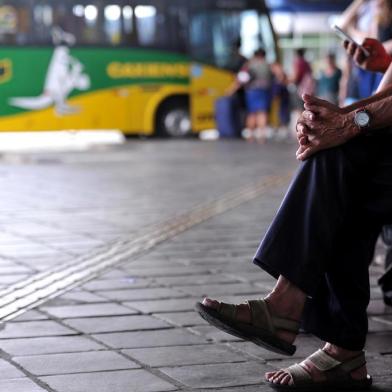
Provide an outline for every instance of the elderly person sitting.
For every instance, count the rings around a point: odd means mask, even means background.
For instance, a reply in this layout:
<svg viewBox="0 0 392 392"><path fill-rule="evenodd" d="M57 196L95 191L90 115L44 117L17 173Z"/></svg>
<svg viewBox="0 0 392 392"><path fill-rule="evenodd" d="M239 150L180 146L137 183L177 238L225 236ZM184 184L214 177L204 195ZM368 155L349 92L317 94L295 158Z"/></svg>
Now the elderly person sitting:
<svg viewBox="0 0 392 392"><path fill-rule="evenodd" d="M368 328L367 311L370 295L368 267L372 260L376 241L384 224L392 222L392 85L392 73L391 58L377 40L367 39L363 44L371 54L366 58L361 48L346 42L345 49L363 69L385 73L378 93L349 107L341 108L312 96L304 95L305 109L297 124L297 133L300 146L296 157L303 162L288 191L274 220L255 255L254 263L278 279L276 286L265 299L238 305L225 304L207 298L196 306L201 316L218 328L281 354L292 355L295 351L294 344L300 325L307 331L327 342L323 348L300 363L279 371L267 373L266 378L270 386L278 390L335 391L368 389L373 381L367 372L364 348Z"/></svg>

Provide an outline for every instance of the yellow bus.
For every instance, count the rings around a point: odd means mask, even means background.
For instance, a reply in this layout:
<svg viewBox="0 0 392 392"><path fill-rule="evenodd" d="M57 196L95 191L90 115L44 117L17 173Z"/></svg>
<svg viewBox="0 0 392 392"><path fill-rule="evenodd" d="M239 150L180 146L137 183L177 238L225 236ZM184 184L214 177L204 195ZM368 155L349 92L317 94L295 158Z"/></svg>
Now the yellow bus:
<svg viewBox="0 0 392 392"><path fill-rule="evenodd" d="M182 136L214 127L214 103L231 83L236 65L234 49L236 42L241 42L241 52L248 57L260 46L266 49L269 62L276 61L276 42L267 9L263 1L257 0L1 0L0 5L0 131L104 129L119 129L126 134Z"/></svg>

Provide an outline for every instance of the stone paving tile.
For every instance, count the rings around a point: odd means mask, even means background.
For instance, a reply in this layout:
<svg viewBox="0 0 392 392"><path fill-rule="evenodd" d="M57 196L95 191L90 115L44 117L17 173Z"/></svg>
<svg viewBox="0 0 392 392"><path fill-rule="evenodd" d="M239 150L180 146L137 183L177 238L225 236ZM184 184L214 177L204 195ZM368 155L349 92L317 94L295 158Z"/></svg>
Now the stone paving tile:
<svg viewBox="0 0 392 392"><path fill-rule="evenodd" d="M32 321L43 320L47 320L48 318L47 316L35 310L30 310L13 319L13 322L22 321Z"/></svg>
<svg viewBox="0 0 392 392"><path fill-rule="evenodd" d="M30 338L0 340L0 349L13 356L37 355L46 354L93 351L104 349L104 347L93 341L84 337L78 336L56 336L54 337Z"/></svg>
<svg viewBox="0 0 392 392"><path fill-rule="evenodd" d="M101 296L111 300L118 301L131 301L150 300L170 298L183 297L187 295L175 289L167 288L142 288L138 289L134 289L126 290L102 291L96 291L95 293Z"/></svg>
<svg viewBox="0 0 392 392"><path fill-rule="evenodd" d="M50 320L46 320L44 321L33 321L19 322L9 323L5 324L5 328L2 330L0 330L0 346L1 344L1 339L19 338L26 337L58 336L69 335L73 335L77 333L70 329L65 327L54 321Z"/></svg>
<svg viewBox="0 0 392 392"><path fill-rule="evenodd" d="M268 365L264 365L253 362L247 362L243 363L234 363L203 365L196 365L170 368L166 367L159 369L170 377L192 388L211 388L236 386L256 384L262 384L265 372L271 369Z"/></svg>
<svg viewBox="0 0 392 392"><path fill-rule="evenodd" d="M190 311L194 309L196 302L200 300L199 296L194 298L176 299L159 300L149 301L143 301L125 302L122 304L128 306L131 308L147 314L154 313L174 312L175 311Z"/></svg>
<svg viewBox="0 0 392 392"><path fill-rule="evenodd" d="M152 267L140 268L133 268L131 263L127 269L125 266L124 271L125 271L132 276L137 277L147 277L145 278L154 277L160 277L183 276L188 276L194 274L198 275L204 273L208 274L212 269L204 266L185 266L181 265L175 266L165 266L150 268Z"/></svg>
<svg viewBox="0 0 392 392"><path fill-rule="evenodd" d="M0 380L11 379L25 377L25 374L9 363L4 360L0 359Z"/></svg>
<svg viewBox="0 0 392 392"><path fill-rule="evenodd" d="M188 285L202 285L207 284L230 283L237 283L240 281L233 276L229 276L222 274L204 274L202 275L197 275L185 276L177 277L179 276L171 277L162 277L154 278L154 281L159 285L168 285L174 287Z"/></svg>
<svg viewBox="0 0 392 392"><path fill-rule="evenodd" d="M25 275L33 273L34 271L33 269L25 266L19 265L14 264L5 266L1 262L0 269L0 275L8 275L6 274L12 275L23 274Z"/></svg>
<svg viewBox="0 0 392 392"><path fill-rule="evenodd" d="M387 377L374 377L373 387L372 390L374 390L376 392L390 392L392 389L392 379L390 375Z"/></svg>
<svg viewBox="0 0 392 392"><path fill-rule="evenodd" d="M392 331L388 333L384 333L370 334L368 335L366 344L365 348L368 352L373 353L388 354L392 353Z"/></svg>
<svg viewBox="0 0 392 392"><path fill-rule="evenodd" d="M154 347L153 348L133 349L123 350L124 353L137 360L149 366L154 367L181 366L199 364L225 363L236 362L245 362L247 359L239 354L231 351L227 347L215 345L193 345L191 346Z"/></svg>
<svg viewBox="0 0 392 392"><path fill-rule="evenodd" d="M374 377L375 376L387 376L391 377L392 375L392 355L378 355L374 357L371 357L371 355L367 355L367 366L369 374L370 374Z"/></svg>
<svg viewBox="0 0 392 392"><path fill-rule="evenodd" d="M151 279L131 278L118 278L116 279L99 279L91 281L82 286L84 289L92 291L113 290L119 290L124 289L149 287L151 284Z"/></svg>
<svg viewBox="0 0 392 392"><path fill-rule="evenodd" d="M188 330L194 333L203 337L209 341L222 342L233 342L242 340L232 335L222 331L210 325L201 325L203 326L199 326L189 327Z"/></svg>
<svg viewBox="0 0 392 392"><path fill-rule="evenodd" d="M231 295L242 294L256 294L261 292L260 287L256 287L248 283L238 283L234 284L213 284L194 286L178 286L177 289L185 293L190 295L203 297L204 296L209 296L220 295L224 294L231 293Z"/></svg>
<svg viewBox="0 0 392 392"><path fill-rule="evenodd" d="M384 321L378 317L375 318L369 317L369 333L378 332L388 332L392 330L392 323L389 323Z"/></svg>
<svg viewBox="0 0 392 392"><path fill-rule="evenodd" d="M126 307L113 303L103 303L101 304L88 304L67 306L43 307L41 309L51 315L60 318L75 318L86 317L118 315L128 315L135 314L138 312ZM1 332L0 335L1 338Z"/></svg>
<svg viewBox="0 0 392 392"><path fill-rule="evenodd" d="M200 344L207 343L204 338L194 335L181 329L171 329L169 330L146 331L138 332L124 332L118 333L96 334L92 336L99 341L113 348L119 349L130 348L156 347Z"/></svg>
<svg viewBox="0 0 392 392"><path fill-rule="evenodd" d="M47 392L42 388L32 381L26 378L21 378L19 379L0 380L0 391L3 392Z"/></svg>
<svg viewBox="0 0 392 392"><path fill-rule="evenodd" d="M72 291L62 295L61 297L63 300L67 300L75 302L86 303L92 303L107 302L107 299L100 296L96 293L92 293L85 291Z"/></svg>
<svg viewBox="0 0 392 392"><path fill-rule="evenodd" d="M140 278L132 276L128 273L119 269L115 268L113 268L101 275L100 274L100 278L101 280L112 279L126 279L137 280Z"/></svg>
<svg viewBox="0 0 392 392"><path fill-rule="evenodd" d="M8 286L23 280L27 278L30 275L20 274L2 274L4 275L0 275L0 285L7 286Z"/></svg>
<svg viewBox="0 0 392 392"><path fill-rule="evenodd" d="M252 385L248 386L243 386L231 388L227 388L211 389L197 389L198 392L271 392L271 387L267 385Z"/></svg>
<svg viewBox="0 0 392 392"><path fill-rule="evenodd" d="M147 330L152 330L169 328L173 327L166 322L150 316L142 315L135 315L133 316L114 316L106 317L86 318L64 319L63 322L73 328L84 333L90 334L93 333L116 332L128 331Z"/></svg>
<svg viewBox="0 0 392 392"><path fill-rule="evenodd" d="M374 300L370 302L368 309L368 314L372 316L376 315L375 316L388 314L392 315L392 307L390 306L386 306L383 301L383 300L379 299L381 300Z"/></svg>
<svg viewBox="0 0 392 392"><path fill-rule="evenodd" d="M177 326L184 327L202 325L207 325L207 322L201 318L199 314L193 311L189 312L190 311L186 312L161 313L153 314L156 317Z"/></svg>
<svg viewBox="0 0 392 392"><path fill-rule="evenodd" d="M66 353L56 354L14 357L13 360L31 373L38 376L84 373L104 371L134 369L141 367L133 362L114 352L106 351L90 352Z"/></svg>
<svg viewBox="0 0 392 392"><path fill-rule="evenodd" d="M164 380L144 370L129 370L125 371L113 371L98 373L91 373L64 375L41 377L41 380L48 384L52 388L59 392L88 392L92 391L99 392L160 392L176 390L176 387Z"/></svg>

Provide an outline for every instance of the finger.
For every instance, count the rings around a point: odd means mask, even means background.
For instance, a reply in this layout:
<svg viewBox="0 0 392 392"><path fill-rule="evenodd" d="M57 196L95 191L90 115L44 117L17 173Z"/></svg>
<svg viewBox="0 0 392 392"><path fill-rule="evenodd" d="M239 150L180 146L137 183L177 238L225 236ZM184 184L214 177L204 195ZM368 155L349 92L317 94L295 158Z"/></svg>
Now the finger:
<svg viewBox="0 0 392 392"><path fill-rule="evenodd" d="M362 49L358 47L355 52L353 56L353 58L356 63L361 65L362 64L366 61L367 58L365 54Z"/></svg>
<svg viewBox="0 0 392 392"><path fill-rule="evenodd" d="M306 125L308 121L312 121L316 120L316 116L317 116L315 112L309 110L305 110L302 114L302 117L305 122Z"/></svg>
<svg viewBox="0 0 392 392"><path fill-rule="evenodd" d="M318 151L318 147L313 146L315 145L310 145L310 147L306 148L301 154L297 155L297 159L303 161L304 161L310 157Z"/></svg>
<svg viewBox="0 0 392 392"><path fill-rule="evenodd" d="M331 108L331 104L329 102L317 97L313 96L304 95L303 97L304 101L304 108L306 112L311 112L316 115L322 113L324 113L326 110Z"/></svg>
<svg viewBox="0 0 392 392"><path fill-rule="evenodd" d="M316 115L321 114L326 111L324 106L317 105L312 103L305 103L304 106L305 111L310 112Z"/></svg>
<svg viewBox="0 0 392 392"><path fill-rule="evenodd" d="M352 42L350 42L347 49L347 53L352 57L354 54L358 46L358 45Z"/></svg>
<svg viewBox="0 0 392 392"><path fill-rule="evenodd" d="M317 104L323 101L323 100L313 95L308 94L304 94L303 93L302 98L305 103L310 103Z"/></svg>
<svg viewBox="0 0 392 392"><path fill-rule="evenodd" d="M309 140L308 137L304 136L303 136L301 137L300 137L298 141L300 146L305 146L309 144Z"/></svg>
<svg viewBox="0 0 392 392"><path fill-rule="evenodd" d="M346 39L343 43L343 46L345 50L347 50L349 46L350 42L347 40Z"/></svg>
<svg viewBox="0 0 392 392"><path fill-rule="evenodd" d="M296 152L296 157L298 160L298 157L302 155L309 146L307 146L301 145Z"/></svg>
<svg viewBox="0 0 392 392"><path fill-rule="evenodd" d="M296 131L298 134L302 134L305 126L303 122L299 121L298 121L296 125Z"/></svg>

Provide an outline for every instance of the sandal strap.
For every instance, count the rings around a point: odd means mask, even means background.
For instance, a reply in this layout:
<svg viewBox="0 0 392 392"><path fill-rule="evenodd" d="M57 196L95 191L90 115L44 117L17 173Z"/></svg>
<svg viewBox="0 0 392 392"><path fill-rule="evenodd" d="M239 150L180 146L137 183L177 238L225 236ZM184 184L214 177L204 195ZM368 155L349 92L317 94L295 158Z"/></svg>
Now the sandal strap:
<svg viewBox="0 0 392 392"><path fill-rule="evenodd" d="M347 373L349 373L366 365L365 353L363 351L362 353L352 359L349 360L342 363L340 367L341 370Z"/></svg>
<svg viewBox="0 0 392 392"><path fill-rule="evenodd" d="M292 365L286 369L282 369L290 375L293 381L293 384L297 386L302 384L306 384L313 380L310 374L300 365L296 363L296 364Z"/></svg>
<svg viewBox="0 0 392 392"><path fill-rule="evenodd" d="M218 309L218 312L224 317L230 319L236 319L237 311L237 305L229 304L221 302Z"/></svg>
<svg viewBox="0 0 392 392"><path fill-rule="evenodd" d="M274 332L278 329L296 333L298 332L300 324L296 321L288 319L272 316L268 308L267 304L265 300L249 300L247 302L251 311L252 319L252 324L258 327L261 327L270 331Z"/></svg>
<svg viewBox="0 0 392 392"><path fill-rule="evenodd" d="M342 363L329 355L324 351L320 349L313 354L307 358L319 371L324 372L325 372L334 368L342 364Z"/></svg>
<svg viewBox="0 0 392 392"><path fill-rule="evenodd" d="M324 351L320 349L310 356L308 359L317 369L323 372L329 371L335 369L340 372L345 373L350 373L355 370L365 365L366 361L364 352L353 358L347 361L341 362L332 357Z"/></svg>

